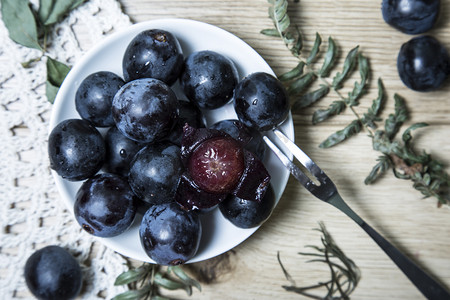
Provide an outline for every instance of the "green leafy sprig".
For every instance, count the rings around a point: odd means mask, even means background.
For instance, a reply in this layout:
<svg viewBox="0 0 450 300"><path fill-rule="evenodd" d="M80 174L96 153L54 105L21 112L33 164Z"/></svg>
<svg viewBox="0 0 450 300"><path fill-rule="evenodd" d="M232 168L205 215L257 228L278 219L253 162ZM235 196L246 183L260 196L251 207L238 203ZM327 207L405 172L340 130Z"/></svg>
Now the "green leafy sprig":
<svg viewBox="0 0 450 300"><path fill-rule="evenodd" d="M68 65L58 61L48 55L47 50L51 42L49 37L56 24L60 22L69 12L85 2L85 0L40 0L38 10L34 9L28 0L1 0L1 10L3 22L8 30L10 38L15 42L25 47L35 49L41 51L41 55L29 61L22 63L23 67L28 68L41 59L46 58L47 75L46 88L46 95L49 102L53 103L57 92L60 86L70 69Z"/></svg>
<svg viewBox="0 0 450 300"><path fill-rule="evenodd" d="M295 68L279 76L280 80L284 83L291 99L291 109L294 113L317 102L326 96L332 91L337 95L339 99L330 104L326 109L320 109L314 112L312 119L313 124L320 123L350 108L357 118L343 129L331 135L319 145L323 148L328 148L342 142L361 131L367 125L374 126L373 122L378 116L381 106L371 112L366 112L367 118L360 118L353 108L359 105L359 101L366 92L366 87L369 81L369 60L359 51L359 46L355 47L348 52L341 70L331 75L338 59L338 47L333 38L328 36L327 48L323 58L319 63L319 56L323 44L321 35L316 33L314 43L309 53L303 56L303 36L298 26L292 25L288 13L288 0L270 0L269 15L273 22L274 28L261 30L262 34L281 38L288 49L299 61ZM359 72L359 80L355 82L350 92L346 95L341 92L346 82L357 68Z"/></svg>
<svg viewBox="0 0 450 300"><path fill-rule="evenodd" d="M343 128L333 133L320 143L319 148L332 148L364 130L372 140L373 149L382 153L373 169L365 180L366 185L372 183L388 170L392 170L397 178L412 180L414 188L418 190L426 197L435 197L438 201L438 206L445 204L450 204L450 177L445 171L444 165L424 152L420 153L413 150L411 131L428 125L424 123L414 124L403 133L401 142L396 140L396 136L403 124L408 118L408 111L403 99L397 94L394 95L395 105L395 112L384 121L384 130L377 129L382 120L380 116L386 100L384 87L380 77L377 82L378 94L377 98L372 100L372 105L362 115L355 110L366 94L370 77L370 66L368 58L363 55L357 45L347 53L341 70L333 71L337 67L338 49L333 37L328 38L327 47L321 60L318 56L321 52L322 38L320 34L316 33L314 43L309 53L303 53L303 36L298 26L291 24L290 18L288 14L288 0L269 0L269 16L275 27L260 31L264 35L281 38L288 49L299 62L293 69L279 76L280 81L284 83L291 99L291 109L294 114L303 108L308 107L325 97L332 91L338 96L338 100L334 101L325 109L317 109L312 116L312 123L317 124L337 115L349 109L356 118ZM357 69L360 77L347 89L351 91L345 95L342 90Z"/></svg>
<svg viewBox="0 0 450 300"><path fill-rule="evenodd" d="M187 275L180 266L171 266L164 268L161 266L147 263L143 263L142 265L136 268L131 268L127 271L121 274L116 278L115 285L128 285L129 290L114 297L113 300L140 300L138 299L164 300L169 299L159 293L161 288L168 290L182 290L186 291L187 295L191 297L193 288L194 287L201 291L201 285L195 280Z"/></svg>
<svg viewBox="0 0 450 300"><path fill-rule="evenodd" d="M439 206L450 203L450 177L445 171L444 165L439 161L434 159L424 151L419 152L415 151L412 141L412 133L414 130L428 126L426 123L416 123L408 127L402 134L400 140L395 139L404 122L408 120L408 113L405 100L396 94L394 95L395 103L395 111L385 121L385 130L376 130L372 136L373 148L383 154L377 159L378 163L373 168L369 175L365 180L366 184L373 183L384 173L388 170L392 169L394 174L397 178L412 180L414 188L421 192L426 197L433 197L437 199Z"/></svg>
<svg viewBox="0 0 450 300"><path fill-rule="evenodd" d="M320 229L314 229L322 233L321 241L323 247L313 246L310 245L305 247L315 250L315 252L299 252L300 255L313 258L306 262L318 263L322 263L326 265L330 272L330 279L310 286L302 287L298 287L295 281L281 262L279 251L277 254L277 258L285 277L291 284L282 286L286 291L292 292L314 299L350 299L350 295L356 288L360 279L360 271L354 261L348 258L335 242L323 223L319 223ZM320 296L312 291L323 291L326 295Z"/></svg>

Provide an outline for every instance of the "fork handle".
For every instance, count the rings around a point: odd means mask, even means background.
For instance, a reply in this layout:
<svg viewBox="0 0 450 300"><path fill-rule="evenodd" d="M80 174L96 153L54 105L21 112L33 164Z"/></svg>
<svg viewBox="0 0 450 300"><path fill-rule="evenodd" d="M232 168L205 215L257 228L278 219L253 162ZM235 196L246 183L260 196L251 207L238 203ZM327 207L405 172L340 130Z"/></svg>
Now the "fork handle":
<svg viewBox="0 0 450 300"><path fill-rule="evenodd" d="M364 229L367 234L371 237L399 268L421 292L427 299L436 300L444 299L446 300L450 299L450 293L445 288L411 260L403 254L394 246L370 226L351 209L344 201L337 192L328 202L345 213Z"/></svg>

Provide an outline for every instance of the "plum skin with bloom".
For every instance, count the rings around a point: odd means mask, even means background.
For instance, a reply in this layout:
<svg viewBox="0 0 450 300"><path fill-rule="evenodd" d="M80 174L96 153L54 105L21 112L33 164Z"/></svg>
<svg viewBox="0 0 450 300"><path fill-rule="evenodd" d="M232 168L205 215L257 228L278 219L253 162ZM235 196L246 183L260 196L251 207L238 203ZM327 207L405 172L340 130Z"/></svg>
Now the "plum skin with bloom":
<svg viewBox="0 0 450 300"><path fill-rule="evenodd" d="M79 295L82 284L82 273L80 265L74 257L66 250L60 246L50 245L35 251L27 260L25 264L24 273L25 280L28 287L32 294L39 299L73 299Z"/></svg>
<svg viewBox="0 0 450 300"><path fill-rule="evenodd" d="M230 101L233 96L234 89L238 81L238 73L234 64L230 59L221 54L214 51L205 50L192 53L186 58L183 70L180 77L180 84L185 94L190 101L202 109L215 109L221 107Z"/></svg>
<svg viewBox="0 0 450 300"><path fill-rule="evenodd" d="M140 32L129 44L123 56L122 65L125 82L127 82L142 78L154 78L162 81L171 86L178 78L182 69L183 63L183 54L178 39L171 33L165 30L157 29L151 29Z"/></svg>
<svg viewBox="0 0 450 300"><path fill-rule="evenodd" d="M441 86L448 77L450 73L450 57L447 51L441 43L435 38L429 35L425 35L412 38L407 42L402 45L397 58L397 67L400 78L405 85L409 88L416 91L425 92L436 90Z"/></svg>
<svg viewBox="0 0 450 300"><path fill-rule="evenodd" d="M407 34L420 34L431 30L438 20L440 7L440 0L383 0L381 9L383 18L385 22L400 31Z"/></svg>
<svg viewBox="0 0 450 300"><path fill-rule="evenodd" d="M74 206L74 214L77 221L82 228L90 234L100 237L114 237L126 231L131 225L135 218L136 210L137 198L130 187L126 178L119 175L108 173L100 173L85 181L80 187L76 195Z"/></svg>
<svg viewBox="0 0 450 300"><path fill-rule="evenodd" d="M48 141L48 151L50 162L50 166L59 176L70 181L78 181L86 179L97 173L101 168L104 162L106 154L106 148L105 143L101 134L90 122L83 119L66 119L55 126L50 133Z"/></svg>
<svg viewBox="0 0 450 300"><path fill-rule="evenodd" d="M286 90L282 83L277 78L270 74L262 72L256 72L247 76L238 83L235 89L234 98L234 107L239 120L244 124L259 131L266 131L272 129L280 124L287 118L289 111L289 98Z"/></svg>
<svg viewBox="0 0 450 300"><path fill-rule="evenodd" d="M140 225L139 232L141 243L147 255L158 264L165 265L178 265L183 264L189 260L197 253L200 243L202 230L202 226L198 215L184 210L175 202L169 203L157 204L150 207L144 215Z"/></svg>
<svg viewBox="0 0 450 300"><path fill-rule="evenodd" d="M114 98L112 106L112 114L118 129L127 137L133 140L145 143L155 142L164 138L170 133L178 118L178 100L172 89L167 84L157 79L151 78L135 79L127 83L117 92Z"/></svg>
<svg viewBox="0 0 450 300"><path fill-rule="evenodd" d="M82 118L92 122L97 127L107 127L114 126L114 120L112 116L111 109L113 99L118 90L125 84L124 80L114 73L106 71L100 71L91 74L84 79L78 88L75 97L75 101L76 109Z"/></svg>
<svg viewBox="0 0 450 300"><path fill-rule="evenodd" d="M150 144L141 149L135 156L130 165L130 170L128 180L133 191L141 200L153 205L160 204L173 201L179 179L184 170L180 155L180 147L167 142L164 143Z"/></svg>

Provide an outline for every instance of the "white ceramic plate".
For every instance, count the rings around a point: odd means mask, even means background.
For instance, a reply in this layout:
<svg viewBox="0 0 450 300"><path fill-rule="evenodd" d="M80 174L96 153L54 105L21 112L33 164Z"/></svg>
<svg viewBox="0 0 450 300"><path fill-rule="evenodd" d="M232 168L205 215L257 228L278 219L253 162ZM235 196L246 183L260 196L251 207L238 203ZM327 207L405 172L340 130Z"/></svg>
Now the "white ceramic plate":
<svg viewBox="0 0 450 300"><path fill-rule="evenodd" d="M50 129L54 128L59 122L69 118L80 118L75 108L74 98L76 91L82 80L93 72L102 71L111 71L122 77L122 57L129 42L140 32L149 29L161 29L169 31L176 36L179 41L185 56L193 52L203 50L211 50L223 54L232 60L236 65L240 78L257 71L274 74L269 66L258 53L247 44L232 34L217 27L197 21L182 19L159 19L136 24L131 26L104 39L84 56L71 70L62 85L55 100L50 122ZM199 251L189 262L197 262L217 256L233 248L245 240L255 232L258 228L242 229L236 227L223 217L218 209L202 218L203 233ZM98 238L102 243L125 256L142 261L154 262L146 254L141 246L138 232L141 216L138 216L128 231L116 237L110 238ZM283 193L290 173L284 168L273 153L268 153L264 162L272 178L271 183L278 201ZM70 182L63 179L53 172L57 187L68 207L72 210L76 193L82 182ZM222 119L237 119L232 104L230 103L224 107L210 112L205 116L208 126ZM294 133L291 114L288 118L279 128L286 133L289 138L294 139ZM177 83L172 88L181 97L186 98L180 91Z"/></svg>

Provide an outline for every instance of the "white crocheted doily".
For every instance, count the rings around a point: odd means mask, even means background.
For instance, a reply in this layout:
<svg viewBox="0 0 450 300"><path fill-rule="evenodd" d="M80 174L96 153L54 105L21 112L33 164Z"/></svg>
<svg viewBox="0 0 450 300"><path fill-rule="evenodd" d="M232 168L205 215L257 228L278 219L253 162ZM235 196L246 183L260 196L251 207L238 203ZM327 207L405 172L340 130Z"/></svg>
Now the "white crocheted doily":
<svg viewBox="0 0 450 300"><path fill-rule="evenodd" d="M45 97L46 68L44 58L28 69L22 67L21 63L40 56L40 52L19 46L10 40L4 24L0 21L0 63L1 67L0 80L0 125L2 145L0 149L1 198L0 213L1 230L0 237L0 298L4 299L32 297L26 286L23 275L23 268L27 258L36 250L50 244L62 246L74 255L82 266L84 277L81 299L109 298L123 291L123 287L114 287L114 280L126 267L126 260L118 254L98 243L91 237L80 229L58 194L50 172L47 151L48 123L52 106ZM130 25L131 21L122 11L117 0L90 0L72 12L55 30L52 45L49 52L52 57L72 65L92 46L105 36Z"/></svg>

